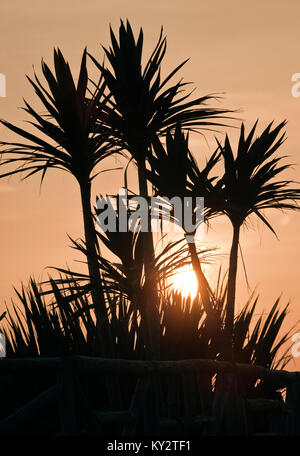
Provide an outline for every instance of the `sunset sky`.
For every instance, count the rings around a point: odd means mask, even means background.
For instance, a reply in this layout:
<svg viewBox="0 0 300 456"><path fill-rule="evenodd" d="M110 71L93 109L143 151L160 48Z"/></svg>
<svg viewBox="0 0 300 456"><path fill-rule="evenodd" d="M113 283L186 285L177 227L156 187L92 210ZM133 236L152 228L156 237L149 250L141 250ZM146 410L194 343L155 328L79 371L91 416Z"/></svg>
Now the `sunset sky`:
<svg viewBox="0 0 300 456"><path fill-rule="evenodd" d="M23 97L39 109L39 104L25 76L33 74L33 66L39 76L41 57L52 66L53 47L60 47L70 64L73 74L77 76L83 48L87 46L89 51L99 59L103 56L100 44L107 45L109 41L109 23L116 32L121 19L129 19L135 31L143 26L146 56L154 48L162 25L167 36L168 44L163 70L165 74L187 58L191 58L179 73L187 81L191 81L196 89L194 96L215 93L223 93L222 107L240 110L238 117L245 121L247 130L259 118L259 131L273 120L277 123L287 118L287 139L280 150L295 165L286 175L300 182L300 99L292 96L292 75L300 72L300 4L298 0L269 0L242 2L236 0L200 2L196 0L172 1L111 0L107 2L92 0L63 0L41 1L1 0L0 55L0 73L5 74L7 85L6 98L0 98L0 117L18 125L29 117L20 109L23 105ZM74 238L83 236L79 191L75 181L64 173L51 170L40 191L38 176L22 183L19 177L0 179L0 314L14 295L13 286L18 287L32 275L39 279L47 279L47 266L79 268L75 261L82 259L70 246L67 234ZM282 304L292 301L286 329L300 320L299 247L300 213L279 213L269 214L280 240L254 219L242 233L241 242L249 280L252 290L256 287L261 297L258 311L269 309L277 297L282 294ZM232 231L227 222L221 219L212 224L212 230L205 238L205 246L218 246L226 271ZM94 188L96 194L116 192L121 184L122 172L116 171L97 178ZM210 153L204 138L193 137L191 143L194 154L202 159ZM241 267L239 273L238 307L244 305L248 292ZM0 140L12 140L12 134L0 125ZM300 358L288 368L300 370ZM220 262L216 263L209 273L212 278ZM235 139L237 134L232 130L228 133ZM95 71L90 61L91 75ZM293 332L300 331L300 323Z"/></svg>

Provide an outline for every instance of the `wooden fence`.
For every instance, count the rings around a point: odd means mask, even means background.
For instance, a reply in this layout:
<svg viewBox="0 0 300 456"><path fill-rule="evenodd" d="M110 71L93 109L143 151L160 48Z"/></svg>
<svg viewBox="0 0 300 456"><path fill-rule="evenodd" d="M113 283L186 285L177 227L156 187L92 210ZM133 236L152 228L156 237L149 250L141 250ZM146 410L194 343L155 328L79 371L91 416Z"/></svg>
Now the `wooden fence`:
<svg viewBox="0 0 300 456"><path fill-rule="evenodd" d="M46 424L45 433L51 435L148 436L168 436L269 435L300 436L300 372L294 372L271 370L258 366L238 364L234 366L227 362L208 360L161 361L143 361L119 360L73 356L61 358L0 359L0 435L10 435L24 433L34 434L34 430L43 417ZM41 378L47 385L46 391L40 391L32 398L32 393L42 386Z"/></svg>

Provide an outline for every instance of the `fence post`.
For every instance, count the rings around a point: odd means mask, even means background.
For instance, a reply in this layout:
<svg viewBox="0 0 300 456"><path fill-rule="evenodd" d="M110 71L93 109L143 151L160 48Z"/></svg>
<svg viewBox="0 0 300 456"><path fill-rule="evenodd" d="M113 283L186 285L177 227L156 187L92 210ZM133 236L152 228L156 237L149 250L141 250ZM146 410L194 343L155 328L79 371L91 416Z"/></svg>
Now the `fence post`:
<svg viewBox="0 0 300 456"><path fill-rule="evenodd" d="M145 398L144 411L143 415L144 423L144 436L154 436L159 434L159 411L160 407L159 400L159 393L160 383L159 385L160 380L159 376L154 375L150 377L149 382L149 386Z"/></svg>
<svg viewBox="0 0 300 456"><path fill-rule="evenodd" d="M287 418L287 435L292 436L300 436L300 374L299 376L299 380L288 385L286 393L286 404L291 411Z"/></svg>
<svg viewBox="0 0 300 456"><path fill-rule="evenodd" d="M241 436L248 435L248 428L244 398L239 390L238 379L238 373L225 373L221 374L217 374L212 413L216 420L215 422L208 431L207 435L230 435Z"/></svg>
<svg viewBox="0 0 300 456"><path fill-rule="evenodd" d="M136 436L137 432L139 421L143 419L143 413L145 406L145 399L149 389L150 383L150 377L144 377L142 378L138 378L133 394L130 407L129 412L133 418L132 422L127 425L125 425L122 432L122 436Z"/></svg>
<svg viewBox="0 0 300 456"><path fill-rule="evenodd" d="M61 370L59 374L59 381L61 389L60 412L61 433L64 435L68 435L73 436L77 434L77 419L76 412L75 393L74 384L75 386L74 377L73 361L72 357L62 357Z"/></svg>

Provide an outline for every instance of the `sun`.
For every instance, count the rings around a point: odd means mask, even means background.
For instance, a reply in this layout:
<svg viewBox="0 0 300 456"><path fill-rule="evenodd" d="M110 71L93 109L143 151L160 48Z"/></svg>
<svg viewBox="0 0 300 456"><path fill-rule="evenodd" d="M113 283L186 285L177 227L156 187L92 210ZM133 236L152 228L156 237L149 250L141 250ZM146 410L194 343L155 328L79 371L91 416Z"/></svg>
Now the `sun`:
<svg viewBox="0 0 300 456"><path fill-rule="evenodd" d="M181 268L174 276L172 282L172 286L174 290L180 292L184 298L191 297L192 300L196 297L197 291L198 286L196 277L193 269L187 266L188 267Z"/></svg>

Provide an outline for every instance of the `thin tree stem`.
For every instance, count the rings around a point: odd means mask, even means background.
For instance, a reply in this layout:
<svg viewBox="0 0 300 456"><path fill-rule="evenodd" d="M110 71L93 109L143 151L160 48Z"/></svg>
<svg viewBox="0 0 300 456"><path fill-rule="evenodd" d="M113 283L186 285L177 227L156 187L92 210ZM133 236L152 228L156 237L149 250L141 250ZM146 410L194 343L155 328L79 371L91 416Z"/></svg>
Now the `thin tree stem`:
<svg viewBox="0 0 300 456"><path fill-rule="evenodd" d="M148 232L141 232L143 246L143 250L145 274L145 302L143 303L142 310L144 314L144 321L143 323L147 333L145 335L148 354L150 358L158 359L160 355L160 329L159 306L159 302L157 290L157 284L155 279L154 262L155 257L153 239L150 220L149 223ZM138 167L138 176L140 196L148 199L148 192L146 174L145 160L142 159L137 163Z"/></svg>
<svg viewBox="0 0 300 456"><path fill-rule="evenodd" d="M233 335L234 321L235 305L236 283L237 272L238 258L238 250L240 230L240 224L233 224L233 236L230 254L230 258L228 280L227 298L226 305L225 331L226 335L228 346L232 352L233 346Z"/></svg>
<svg viewBox="0 0 300 456"><path fill-rule="evenodd" d="M97 241L96 232L91 209L91 185L87 182L80 184L81 199L83 215L84 229L87 257L88 268L90 279L92 303L95 309L97 331L100 344L101 344L101 354L104 356L113 357L113 349L112 338L108 318L106 305L102 287L102 283L99 268L97 257Z"/></svg>
<svg viewBox="0 0 300 456"><path fill-rule="evenodd" d="M193 268L196 275L198 286L198 291L200 294L204 309L210 322L214 325L216 325L216 331L221 328L221 322L213 308L212 308L209 291L209 285L205 276L202 270L201 263L198 256L195 243L189 241L188 246L191 258Z"/></svg>

